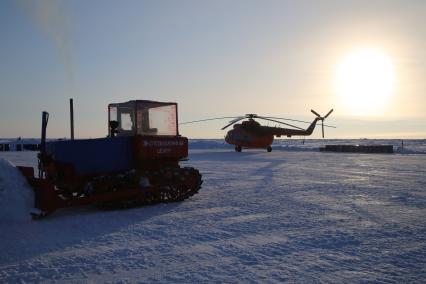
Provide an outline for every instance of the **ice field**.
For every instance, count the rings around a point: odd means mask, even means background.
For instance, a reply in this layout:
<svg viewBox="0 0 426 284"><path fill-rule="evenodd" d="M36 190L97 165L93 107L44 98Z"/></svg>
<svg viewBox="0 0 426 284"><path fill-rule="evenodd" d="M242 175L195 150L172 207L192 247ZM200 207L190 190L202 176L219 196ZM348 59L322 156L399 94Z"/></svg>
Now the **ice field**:
<svg viewBox="0 0 426 284"><path fill-rule="evenodd" d="M198 194L183 202L122 210L105 211L92 207L60 209L48 218L33 222L27 212L31 206L31 190L12 165L36 165L36 152L0 152L0 283L46 282L173 283L361 283L423 283L426 275L426 140L406 140L401 150L399 140L340 141L308 140L303 144L298 140L280 140L276 142L271 153L261 150L245 150L239 154L221 140L192 140L190 148L190 160L182 164L198 168L203 175L204 185ZM394 144L395 154L383 154L326 153L318 151L318 147L326 143L331 144L353 143Z"/></svg>

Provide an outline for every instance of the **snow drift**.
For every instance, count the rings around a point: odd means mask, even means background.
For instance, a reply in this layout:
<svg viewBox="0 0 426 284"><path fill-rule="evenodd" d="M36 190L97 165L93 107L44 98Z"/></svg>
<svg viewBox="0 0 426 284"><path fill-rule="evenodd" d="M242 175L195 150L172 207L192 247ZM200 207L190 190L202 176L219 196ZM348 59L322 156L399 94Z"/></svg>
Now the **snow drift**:
<svg viewBox="0 0 426 284"><path fill-rule="evenodd" d="M11 220L30 220L30 212L33 207L34 199L33 191L25 179L16 167L15 167L9 162L1 158L0 159L0 221Z"/></svg>

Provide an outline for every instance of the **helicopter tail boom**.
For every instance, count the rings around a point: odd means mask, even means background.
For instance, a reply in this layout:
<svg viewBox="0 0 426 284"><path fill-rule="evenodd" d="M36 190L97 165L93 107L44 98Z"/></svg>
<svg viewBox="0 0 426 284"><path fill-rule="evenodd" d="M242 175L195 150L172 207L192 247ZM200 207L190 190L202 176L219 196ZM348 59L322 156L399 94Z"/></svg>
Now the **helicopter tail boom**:
<svg viewBox="0 0 426 284"><path fill-rule="evenodd" d="M303 135L307 136L311 135L313 132L316 126L316 123L321 119L317 117L317 118L314 119L314 120L305 131L305 134Z"/></svg>
<svg viewBox="0 0 426 284"><path fill-rule="evenodd" d="M322 136L324 139L324 120L333 112L332 108L326 115L322 117L320 114L313 110L310 111L315 114L317 116L313 121L308 127L306 130L300 129L302 130L296 129L292 129L276 128L274 135L278 136L285 135L289 137L294 136L308 136L312 134L315 128L318 121L321 121L322 131ZM327 127L331 127L335 128L333 126L329 126Z"/></svg>

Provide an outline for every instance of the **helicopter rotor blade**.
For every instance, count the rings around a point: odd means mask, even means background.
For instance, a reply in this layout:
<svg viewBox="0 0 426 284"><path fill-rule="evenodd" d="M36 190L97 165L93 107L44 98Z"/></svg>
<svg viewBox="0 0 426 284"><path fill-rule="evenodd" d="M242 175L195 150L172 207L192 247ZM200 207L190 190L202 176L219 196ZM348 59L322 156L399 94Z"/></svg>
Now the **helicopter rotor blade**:
<svg viewBox="0 0 426 284"><path fill-rule="evenodd" d="M233 120L228 124L222 128L220 129L223 130L237 122L245 118L246 117L240 117L238 118Z"/></svg>
<svg viewBox="0 0 426 284"><path fill-rule="evenodd" d="M245 114L245 118L254 119L252 118L256 118L259 116L256 114Z"/></svg>
<svg viewBox="0 0 426 284"><path fill-rule="evenodd" d="M331 109L323 118L325 119L326 118L333 112L333 109Z"/></svg>
<svg viewBox="0 0 426 284"><path fill-rule="evenodd" d="M292 119L277 117L271 117L267 116L269 117L265 117L263 118L278 119L297 122L303 123L310 124L313 122L304 121L300 120Z"/></svg>
<svg viewBox="0 0 426 284"><path fill-rule="evenodd" d="M317 112L312 109L311 108L311 112L317 116L317 117L321 118L321 115L317 113Z"/></svg>
<svg viewBox="0 0 426 284"><path fill-rule="evenodd" d="M234 117L234 119L229 121L229 123L240 120L240 119L244 119L246 117L242 116L237 116L239 117Z"/></svg>
<svg viewBox="0 0 426 284"><path fill-rule="evenodd" d="M224 117L212 118L199 120L191 121L180 123L178 124L180 125L194 123L207 121L214 120L227 119L232 118L236 119L234 118L240 118L235 116L233 117Z"/></svg>
<svg viewBox="0 0 426 284"><path fill-rule="evenodd" d="M277 119L297 122L311 124L311 122L293 119L284 118L278 117L267 117L259 116L256 114L247 114L243 116L232 116L212 118L198 120L190 121L179 123L179 125L182 125L194 123L214 120L227 119L231 119L228 124L221 128L221 130L223 130L234 124L239 121L246 118L253 119L257 118L274 122L292 127L297 129L304 130L303 128L287 123L281 121L275 120ZM320 120L321 118L322 126L322 133L324 138L324 127L336 128L335 126L327 125L323 123L324 119L328 117L333 111L333 109L332 109L323 117L318 113L314 110L311 109L311 112L316 115Z"/></svg>
<svg viewBox="0 0 426 284"><path fill-rule="evenodd" d="M287 123L276 120L271 119L259 116L257 116L257 118L265 120L271 121L282 124L295 128L301 130L306 130L297 126L292 125Z"/></svg>
<svg viewBox="0 0 426 284"><path fill-rule="evenodd" d="M307 124L311 124L312 122L311 120L310 122L306 121L298 120L285 118L275 117L265 117L263 118L279 119L285 120L298 122ZM337 127L329 125L324 124L324 127L335 128Z"/></svg>

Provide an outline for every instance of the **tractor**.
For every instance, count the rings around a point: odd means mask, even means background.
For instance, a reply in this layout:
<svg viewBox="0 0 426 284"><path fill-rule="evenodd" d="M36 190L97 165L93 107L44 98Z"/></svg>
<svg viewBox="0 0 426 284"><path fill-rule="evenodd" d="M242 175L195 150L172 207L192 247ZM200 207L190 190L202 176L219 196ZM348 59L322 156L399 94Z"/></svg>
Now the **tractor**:
<svg viewBox="0 0 426 284"><path fill-rule="evenodd" d="M34 174L34 167L18 167L34 189L35 195L35 206L38 210L32 213L34 219L45 217L59 208L92 204L105 208L119 208L180 201L189 198L200 190L202 182L201 175L198 170L191 167L180 167L179 162L188 159L188 138L179 135L177 103L142 100L135 100L122 103L113 103L108 105L108 134L105 138L58 140L46 140L46 132L49 116L48 112L43 112L40 151L38 155L38 178Z"/></svg>

